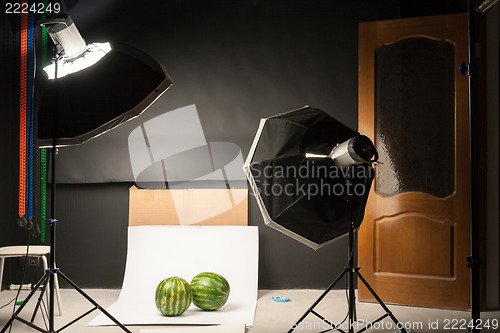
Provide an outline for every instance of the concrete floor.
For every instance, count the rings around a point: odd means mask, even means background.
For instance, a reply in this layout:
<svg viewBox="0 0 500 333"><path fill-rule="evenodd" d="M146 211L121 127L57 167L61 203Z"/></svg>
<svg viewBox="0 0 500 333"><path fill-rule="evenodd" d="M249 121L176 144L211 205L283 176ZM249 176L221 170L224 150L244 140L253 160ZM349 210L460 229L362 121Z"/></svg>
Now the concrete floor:
<svg viewBox="0 0 500 333"><path fill-rule="evenodd" d="M246 333L263 333L286 332L317 298L321 294L321 290L283 290L275 291L261 290L259 295L254 326L246 329ZM466 332L466 329L453 329L450 324L468 322L471 314L467 312L389 305L390 309L400 321L416 332ZM82 314L91 308L90 304L73 290L69 289L61 289L64 316L56 316L56 330L68 322ZM316 309L320 313L335 323L341 321L345 316L347 308L345 295L345 291L332 291L320 304ZM88 316L63 331L73 333L100 333L123 332L118 327L85 327L87 323L99 313L95 312ZM106 307L114 303L119 294L119 290L105 290L91 289L85 291L102 306ZM366 321L375 319L384 313L381 307L377 304L357 303L358 319ZM295 332L319 332L325 329L325 324L321 324L317 317L309 315ZM12 314L12 304L0 310L0 324L2 328ZM483 322L489 319L491 324L494 320L500 326L500 311L482 313ZM367 332L395 332L398 330L387 326L392 322L385 319L383 324ZM0 295L0 305L5 304L15 297L15 291L2 291ZM11 332L37 332L17 321L13 327ZM127 326L134 333L139 333L142 328L161 328L165 326ZM30 302L23 312L25 318L30 317L35 302ZM273 301L272 296L288 297L292 301L285 303L278 303ZM168 332L181 332L185 329L170 326ZM483 332L500 332L500 328L483 329ZM356 331L365 326L360 322ZM39 315L36 322L43 325ZM444 326L449 321L449 327Z"/></svg>

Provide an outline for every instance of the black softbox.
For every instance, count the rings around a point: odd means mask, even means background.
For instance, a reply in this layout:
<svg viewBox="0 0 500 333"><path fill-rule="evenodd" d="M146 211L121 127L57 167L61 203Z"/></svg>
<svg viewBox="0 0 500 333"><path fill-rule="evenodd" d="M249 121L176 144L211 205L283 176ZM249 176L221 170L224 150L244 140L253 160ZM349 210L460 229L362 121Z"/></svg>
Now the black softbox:
<svg viewBox="0 0 500 333"><path fill-rule="evenodd" d="M244 169L266 224L305 244L313 249L317 249L348 233L351 220L358 227L362 222L365 207L373 177L373 169L370 164L355 165L348 167L337 167L331 158L308 158L306 154L328 155L336 145L360 134L318 109L305 107L297 110L262 119L245 164Z"/></svg>
<svg viewBox="0 0 500 333"><path fill-rule="evenodd" d="M163 66L156 62L152 57L133 47L121 44L112 44L112 50L94 65L84 70L53 80L48 79L45 74L38 85L42 90L40 96L38 118L38 143L40 147L52 146L52 141L55 137L57 146L64 146L80 144L92 138L110 130L139 115L173 84Z"/></svg>

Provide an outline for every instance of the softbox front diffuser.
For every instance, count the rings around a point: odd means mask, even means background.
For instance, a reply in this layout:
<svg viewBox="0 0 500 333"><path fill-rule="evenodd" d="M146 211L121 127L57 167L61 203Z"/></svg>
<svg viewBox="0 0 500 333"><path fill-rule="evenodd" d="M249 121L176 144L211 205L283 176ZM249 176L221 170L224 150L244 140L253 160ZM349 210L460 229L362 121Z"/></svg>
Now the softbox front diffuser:
<svg viewBox="0 0 500 333"><path fill-rule="evenodd" d="M266 224L305 244L315 250L348 233L350 220L359 226L364 216L364 209L373 177L373 168L368 164L344 168L336 167L331 158L306 158L306 153L328 155L335 146L359 134L319 109L305 107L300 109L261 120L259 128L244 166L244 169ZM349 194L350 204L347 199Z"/></svg>
<svg viewBox="0 0 500 333"><path fill-rule="evenodd" d="M80 144L113 128L139 115L161 95L172 83L164 68L152 58L138 49L122 44L112 44L112 50L93 66L67 76L49 80L45 74L41 84L42 88L38 112L38 146L43 147L52 146L52 140L56 137L56 146L63 146Z"/></svg>

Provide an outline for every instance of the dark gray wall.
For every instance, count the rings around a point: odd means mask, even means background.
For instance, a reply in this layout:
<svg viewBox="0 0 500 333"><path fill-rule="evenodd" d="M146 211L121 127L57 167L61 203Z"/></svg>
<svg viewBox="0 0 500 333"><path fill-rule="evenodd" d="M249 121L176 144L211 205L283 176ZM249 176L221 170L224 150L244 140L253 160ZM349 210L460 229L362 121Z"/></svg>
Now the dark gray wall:
<svg viewBox="0 0 500 333"><path fill-rule="evenodd" d="M286 8L263 1L239 2L230 1L201 4L178 2L155 2L155 11L138 10L135 2L128 5L123 2L98 23L89 23L80 29L87 40L107 40L127 42L147 52L165 66L175 84L159 100L138 119L88 145L97 149L107 142L113 142L113 150L106 150L96 153L102 155L114 154L103 164L117 166L121 170L129 166L126 137L139 123L162 113L191 104L196 104L207 141L226 141L238 144L246 157L256 131L259 119L309 104L327 111L352 128L357 128L357 22L399 17L399 1L344 3L336 1L295 1L287 2ZM260 226L260 288L325 287L346 263L347 243L344 239L316 252L264 225L254 198L249 199L249 224ZM65 196L58 195L59 218L65 217L64 228L75 237L65 238L62 231L59 243L61 248L68 246L68 253L60 255L59 264L63 267L71 252L79 255L84 263L89 261L85 256L85 245L92 241L92 251L100 247L105 254L107 239L101 236L76 242L93 225L101 231L93 234L120 235L127 223L127 186L115 185L90 185L83 188L79 185L65 185ZM86 276L82 283L90 285L112 285L111 278L101 279ZM124 235L116 258L123 266L125 239ZM74 149L80 155L95 154L96 150L82 146ZM73 151L61 149L61 158L74 163ZM108 187L108 194L124 199L112 201L98 192ZM80 205L67 205L66 200L77 200L82 197ZM91 206L94 213L91 219L83 220ZM95 168L96 177L102 177L104 168ZM99 215L111 211L116 213L105 219ZM83 170L86 177L93 178L92 171ZM77 266L73 265L74 274L81 276ZM99 262L110 262L112 257L105 260L101 254ZM116 172L111 172L109 176L116 180ZM134 180L124 175L120 180Z"/></svg>
<svg viewBox="0 0 500 333"><path fill-rule="evenodd" d="M151 1L145 2L108 0L104 1L86 1L76 5L70 13L87 42L111 40L128 43L150 54L166 67L174 84L137 122L141 122L158 114L196 103L207 141L224 141L237 143L246 157L256 131L259 119L309 104L324 110L353 129L357 129L357 68L358 22L380 20L411 16L415 11L420 15L461 11L460 5L450 6L448 0L436 7L396 0L358 1L216 1ZM102 137L96 143L61 151L59 170L65 182L95 182L97 176L104 183L84 184L62 184L58 186L57 201L58 233L58 265L76 282L85 287L120 287L126 256L126 231L128 220L128 189L132 182L126 138L136 124L131 122ZM260 238L259 288L321 288L327 286L346 264L347 240L342 239L316 252L264 225L255 201L249 197L249 224L259 226ZM1 167L3 180L0 214L7 216L0 225L0 242L4 244L22 241L24 233L15 225L17 192L17 91L11 90L6 92L10 104L1 104L6 108L9 130L1 134L9 144L6 162ZM93 156L97 163L80 170L73 161ZM66 163L72 163L71 172L64 171ZM8 82L15 82L15 72Z"/></svg>

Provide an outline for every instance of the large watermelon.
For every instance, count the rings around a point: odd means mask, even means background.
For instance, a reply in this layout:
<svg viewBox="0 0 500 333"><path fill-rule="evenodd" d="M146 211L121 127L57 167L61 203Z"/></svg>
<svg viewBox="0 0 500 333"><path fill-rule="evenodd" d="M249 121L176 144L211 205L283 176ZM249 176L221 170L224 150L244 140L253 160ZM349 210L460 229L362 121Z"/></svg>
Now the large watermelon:
<svg viewBox="0 0 500 333"><path fill-rule="evenodd" d="M218 274L209 272L204 272L195 276L191 282L191 288L193 295L193 303L202 310L215 310L223 306L226 302L229 296L230 288L228 281L225 278Z"/></svg>
<svg viewBox="0 0 500 333"><path fill-rule="evenodd" d="M164 315L169 316L176 316L180 315L186 311L190 305L192 300L192 292L189 283L183 279L178 277L170 277L161 281L157 287L155 295L155 301L157 309Z"/></svg>

